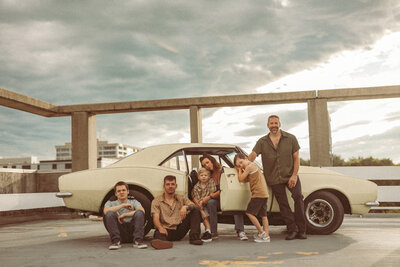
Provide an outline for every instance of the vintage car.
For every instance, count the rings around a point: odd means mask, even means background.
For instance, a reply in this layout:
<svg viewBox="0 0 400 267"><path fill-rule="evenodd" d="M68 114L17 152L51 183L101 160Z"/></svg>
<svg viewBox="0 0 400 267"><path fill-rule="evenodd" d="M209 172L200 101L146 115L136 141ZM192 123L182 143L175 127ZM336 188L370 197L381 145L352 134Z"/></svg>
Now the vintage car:
<svg viewBox="0 0 400 267"><path fill-rule="evenodd" d="M244 153L238 146L222 144L205 144L191 143L189 144L171 144L148 147L117 162L104 168L81 171L64 175L59 178L59 186L60 192L56 195L64 199L66 207L101 214L105 203L113 194L113 186L119 181L124 181L129 184L131 194L140 201L146 212L146 219L145 232L148 233L152 227L150 209L153 198L163 193L163 179L167 174L176 176L178 185L177 193L189 196L196 180L196 175L194 171L199 165L199 157L204 153L212 154L223 167L220 188L221 211L218 216L218 222L223 223L233 223L233 214L244 213L251 195L248 183L239 183L233 161L234 156L239 152ZM371 206L378 205L377 198L377 186L372 182L356 178L345 176L335 172L321 168L301 166L299 172L305 204L305 212L307 223L307 232L314 234L329 234L337 230L342 223L345 214L365 214L369 212ZM280 217L278 204L269 187L268 214L270 225L285 225ZM287 190L290 204L293 210L293 202ZM250 224L245 215L245 224Z"/></svg>

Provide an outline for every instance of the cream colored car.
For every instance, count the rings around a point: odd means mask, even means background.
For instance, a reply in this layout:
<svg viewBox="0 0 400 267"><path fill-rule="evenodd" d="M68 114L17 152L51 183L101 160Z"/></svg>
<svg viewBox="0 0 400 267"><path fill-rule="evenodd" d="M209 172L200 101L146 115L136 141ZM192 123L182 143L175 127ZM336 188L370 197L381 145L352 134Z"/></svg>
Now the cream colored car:
<svg viewBox="0 0 400 267"><path fill-rule="evenodd" d="M117 162L105 168L81 171L64 175L59 178L59 186L60 192L56 195L63 198L66 205L69 208L101 214L105 203L113 194L113 185L119 181L125 181L130 185L131 193L135 198L141 202L146 211L146 234L152 227L152 221L150 217L150 207L153 197L163 194L163 179L167 174L176 176L178 185L177 193L189 196L191 189L196 181L196 176L192 166L198 166L200 156L204 153L212 154L224 168L221 178L221 211L218 218L219 223L233 223L233 214L242 213L246 208L250 198L249 184L238 182L237 173L233 165L233 159L237 152L244 152L238 146L222 144L191 144L171 144L148 147ZM317 234L329 234L337 230L342 223L344 214L365 214L369 212L371 206L377 205L377 185L365 180L341 175L335 172L319 168L301 166L299 173L302 184L307 222L307 232ZM271 225L284 225L283 221L280 216L277 202L269 188L270 197L268 201L268 217ZM287 190L290 203L293 210L293 202Z"/></svg>

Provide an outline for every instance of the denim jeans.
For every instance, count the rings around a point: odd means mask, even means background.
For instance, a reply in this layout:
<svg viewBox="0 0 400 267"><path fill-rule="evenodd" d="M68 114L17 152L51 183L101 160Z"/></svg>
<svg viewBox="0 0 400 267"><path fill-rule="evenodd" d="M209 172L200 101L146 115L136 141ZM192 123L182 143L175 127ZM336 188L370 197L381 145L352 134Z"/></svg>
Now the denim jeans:
<svg viewBox="0 0 400 267"><path fill-rule="evenodd" d="M217 233L218 215L217 213L220 208L220 199L210 199L207 204L207 207L210 215L209 220L210 220L211 232L213 233ZM244 231L244 219L243 215L234 215L235 226L235 230L240 231Z"/></svg>
<svg viewBox="0 0 400 267"><path fill-rule="evenodd" d="M145 217L144 212L140 210L136 210L132 219L129 223L120 224L118 220L118 216L116 212L109 211L103 218L106 229L109 233L111 241L119 240L123 243L128 243L132 242L137 239L143 239L144 233L144 225Z"/></svg>
<svg viewBox="0 0 400 267"><path fill-rule="evenodd" d="M298 179L295 187L291 188L288 187L287 184L277 184L271 186L272 191L276 198L279 205L281 215L284 220L286 225L289 232L300 232L305 233L306 229L305 209L301 187L300 179ZM286 187L288 188L294 201L294 208L295 212L293 213L288 203L286 191Z"/></svg>

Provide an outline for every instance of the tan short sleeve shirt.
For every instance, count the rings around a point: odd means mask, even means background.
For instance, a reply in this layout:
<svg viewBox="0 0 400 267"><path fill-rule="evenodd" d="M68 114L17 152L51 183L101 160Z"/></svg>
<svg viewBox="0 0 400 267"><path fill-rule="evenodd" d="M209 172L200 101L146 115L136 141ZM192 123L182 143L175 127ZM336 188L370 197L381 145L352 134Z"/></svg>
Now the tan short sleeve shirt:
<svg viewBox="0 0 400 267"><path fill-rule="evenodd" d="M164 194L157 197L152 201L151 210L152 215L155 214L159 214L160 222L163 227L167 229L175 230L178 225L182 223L182 220L179 214L181 208L186 205L194 205L194 203L190 201L187 197L180 195L175 194L175 199L172 205L168 204L165 199Z"/></svg>

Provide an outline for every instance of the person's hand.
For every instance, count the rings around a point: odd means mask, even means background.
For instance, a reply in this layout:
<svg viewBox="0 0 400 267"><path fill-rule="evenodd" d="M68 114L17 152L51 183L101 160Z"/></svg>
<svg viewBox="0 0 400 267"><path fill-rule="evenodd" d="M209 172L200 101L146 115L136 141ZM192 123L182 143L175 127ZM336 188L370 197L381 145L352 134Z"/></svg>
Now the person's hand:
<svg viewBox="0 0 400 267"><path fill-rule="evenodd" d="M187 206L183 206L180 210L180 216L183 221L186 217L187 213Z"/></svg>
<svg viewBox="0 0 400 267"><path fill-rule="evenodd" d="M128 203L125 203L121 204L123 209L124 208L125 208L129 210L133 210L133 208L132 204Z"/></svg>
<svg viewBox="0 0 400 267"><path fill-rule="evenodd" d="M124 213L118 216L118 220L120 224L123 224L123 218L127 217L126 216L126 213Z"/></svg>
<svg viewBox="0 0 400 267"><path fill-rule="evenodd" d="M162 226L159 230L160 233L165 235L168 236L168 231L164 228Z"/></svg>
<svg viewBox="0 0 400 267"><path fill-rule="evenodd" d="M295 186L297 182L297 175L295 176L291 176L288 182L288 187L291 188L295 187Z"/></svg>

